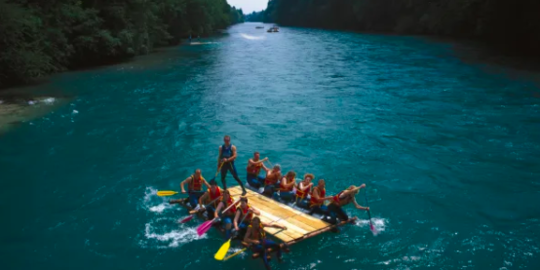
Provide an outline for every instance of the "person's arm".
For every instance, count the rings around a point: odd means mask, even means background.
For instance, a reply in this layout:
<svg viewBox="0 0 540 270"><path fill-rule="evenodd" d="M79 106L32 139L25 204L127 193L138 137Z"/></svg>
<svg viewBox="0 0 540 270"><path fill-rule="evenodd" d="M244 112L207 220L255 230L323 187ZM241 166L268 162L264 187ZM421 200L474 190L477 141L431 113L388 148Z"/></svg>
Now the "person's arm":
<svg viewBox="0 0 540 270"><path fill-rule="evenodd" d="M240 217L240 212L242 211L237 211L235 215L235 217L233 223L235 230L237 231L239 230L238 226L238 222Z"/></svg>
<svg viewBox="0 0 540 270"><path fill-rule="evenodd" d="M270 169L266 167L264 163L260 164L262 165L263 170L267 171L271 170ZM267 159L266 157L265 159Z"/></svg>
<svg viewBox="0 0 540 270"><path fill-rule="evenodd" d="M206 192L199 198L199 204L201 207L205 207L204 206L203 202L206 197L210 195L208 194L210 193Z"/></svg>
<svg viewBox="0 0 540 270"><path fill-rule="evenodd" d="M279 228L280 229L287 230L287 227L286 226L278 225L280 224L275 224L263 223L262 221L262 225L265 227Z"/></svg>
<svg viewBox="0 0 540 270"><path fill-rule="evenodd" d="M186 182L187 183L190 181L191 177L191 176L189 177L180 183L180 185L182 193L186 193L184 186Z"/></svg>
<svg viewBox="0 0 540 270"><path fill-rule="evenodd" d="M369 211L369 207L363 207L357 203L357 202L355 197L354 196L352 200L356 208L362 210Z"/></svg>
<svg viewBox="0 0 540 270"><path fill-rule="evenodd" d="M211 187L207 181L205 180L203 180L203 183L209 190Z"/></svg>
<svg viewBox="0 0 540 270"><path fill-rule="evenodd" d="M235 160L237 156L236 146L232 145L231 149L232 151L232 156L229 158L225 160L228 162L230 162Z"/></svg>
<svg viewBox="0 0 540 270"><path fill-rule="evenodd" d="M289 181L291 182L284 185L288 188L295 186L295 181L293 180L291 181Z"/></svg>
<svg viewBox="0 0 540 270"><path fill-rule="evenodd" d="M317 201L320 200L319 193L319 189L317 188L318 189L314 189L311 196L317 200Z"/></svg>
<svg viewBox="0 0 540 270"><path fill-rule="evenodd" d="M214 218L218 218L219 216L220 210L224 207L224 203L222 202L220 202L217 207L215 211L214 212Z"/></svg>
<svg viewBox="0 0 540 270"><path fill-rule="evenodd" d="M252 228L250 228L252 227L248 228L244 238L244 242L257 245L261 243L260 242L259 240L255 240L251 239L252 232Z"/></svg>
<svg viewBox="0 0 540 270"><path fill-rule="evenodd" d="M252 213L254 213L256 215L260 215L260 211L259 211L256 209L252 207L250 209Z"/></svg>

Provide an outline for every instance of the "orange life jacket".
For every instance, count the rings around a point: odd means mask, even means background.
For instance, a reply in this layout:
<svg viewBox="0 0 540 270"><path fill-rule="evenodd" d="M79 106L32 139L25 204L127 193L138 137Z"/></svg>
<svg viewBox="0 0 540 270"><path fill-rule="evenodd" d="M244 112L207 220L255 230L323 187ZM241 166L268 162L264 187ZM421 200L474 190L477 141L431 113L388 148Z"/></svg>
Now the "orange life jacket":
<svg viewBox="0 0 540 270"><path fill-rule="evenodd" d="M346 198L340 199L340 196L346 191L342 191L336 195L332 198L333 202L331 203L334 203L339 206L342 206L348 204L352 199L352 198L349 194Z"/></svg>
<svg viewBox="0 0 540 270"><path fill-rule="evenodd" d="M283 191L288 192L293 190L294 185L290 186L291 187L286 188L283 181L281 181L280 184L280 191ZM290 180L291 181L295 182L294 181L294 179ZM289 181L289 180L288 178L287 181Z"/></svg>
<svg viewBox="0 0 540 270"><path fill-rule="evenodd" d="M298 184L298 187L296 191L296 197L302 199L306 198L307 196L310 192L310 187L307 187L303 190L300 189L300 184Z"/></svg>
<svg viewBox="0 0 540 270"><path fill-rule="evenodd" d="M271 177L275 179L269 179L268 176L265 178L265 186L272 185L276 184L278 180L278 179L279 178L275 177L275 173L271 174Z"/></svg>
<svg viewBox="0 0 540 270"><path fill-rule="evenodd" d="M205 180L202 176L199 178L195 178L195 175L192 175L191 178L191 180L188 187L189 191L201 191L202 189L203 180Z"/></svg>
<svg viewBox="0 0 540 270"><path fill-rule="evenodd" d="M252 229L252 236L256 237L255 241L256 240L260 240L265 239L265 234L264 227L261 222L258 229ZM249 225L249 228L253 228L253 226L251 225Z"/></svg>
<svg viewBox="0 0 540 270"><path fill-rule="evenodd" d="M247 169L247 173L250 174L259 175L260 171L262 167L262 163L258 163L260 164L249 165L248 163Z"/></svg>
<svg viewBox="0 0 540 270"><path fill-rule="evenodd" d="M315 188L314 190L311 197L310 202L310 207L316 206L320 206L323 205L324 201L321 199L315 198L315 196L313 196L314 191L315 193ZM319 189L317 186L316 189L319 190L319 198L324 198L326 194L325 189Z"/></svg>

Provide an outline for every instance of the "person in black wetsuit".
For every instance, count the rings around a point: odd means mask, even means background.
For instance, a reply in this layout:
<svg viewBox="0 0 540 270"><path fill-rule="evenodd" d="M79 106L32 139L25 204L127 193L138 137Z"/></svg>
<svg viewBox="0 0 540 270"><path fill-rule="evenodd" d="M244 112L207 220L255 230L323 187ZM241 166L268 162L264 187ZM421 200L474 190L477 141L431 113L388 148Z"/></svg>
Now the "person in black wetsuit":
<svg viewBox="0 0 540 270"><path fill-rule="evenodd" d="M224 190L227 190L226 181L227 172L230 171L235 180L238 182L241 187L243 192L242 195L246 194L245 188L242 182L238 176L234 163L235 158L236 160L237 154L236 147L230 143L230 136L226 135L224 138L224 144L219 147L218 168L221 166L221 178Z"/></svg>

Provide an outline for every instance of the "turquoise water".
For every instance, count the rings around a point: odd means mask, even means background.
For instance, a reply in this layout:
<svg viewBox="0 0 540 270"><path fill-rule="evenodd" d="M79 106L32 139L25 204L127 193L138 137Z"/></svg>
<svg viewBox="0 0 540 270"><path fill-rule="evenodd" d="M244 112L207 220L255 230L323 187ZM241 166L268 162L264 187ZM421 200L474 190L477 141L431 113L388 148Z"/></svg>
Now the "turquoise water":
<svg viewBox="0 0 540 270"><path fill-rule="evenodd" d="M539 80L535 74L525 74L485 64L466 63L455 55L453 45L414 37L372 35L297 28L282 28L280 33L271 34L255 29L255 24L234 25L225 35L205 40L207 44L170 48L125 64L94 70L61 74L39 88L40 92L58 91L75 97L66 104L42 117L23 124L0 137L0 199L2 264L12 269L260 269L263 263L240 256L224 263L212 259L222 242L222 236L213 230L200 240L194 231L200 221L179 225L175 221L185 216L185 211L154 195L157 190L177 190L179 182L199 167L207 179L213 176L218 148L225 133L230 135L239 152L237 166L244 180L244 168L253 151L259 151L273 162L303 174L309 172L327 180L327 191L332 194L351 184L366 183L376 227L382 232L376 237L370 233L365 213L347 207L347 212L363 220L342 230L342 234L325 234L294 245L282 264L273 263L274 269L514 269L539 267L540 125ZM357 201L365 202L363 193ZM229 175L228 183L236 183Z"/></svg>

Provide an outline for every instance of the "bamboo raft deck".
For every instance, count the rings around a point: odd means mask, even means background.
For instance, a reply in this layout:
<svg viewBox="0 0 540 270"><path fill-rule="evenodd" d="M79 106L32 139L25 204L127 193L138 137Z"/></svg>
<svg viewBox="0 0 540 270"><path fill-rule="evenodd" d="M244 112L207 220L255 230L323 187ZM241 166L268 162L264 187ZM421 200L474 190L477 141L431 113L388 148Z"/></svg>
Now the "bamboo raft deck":
<svg viewBox="0 0 540 270"><path fill-rule="evenodd" d="M245 196L248 198L248 204L260 212L259 218L262 222L286 226L287 230L265 227L264 229L267 234L280 240L288 246L295 244L301 241L318 235L344 225L354 222L357 218L353 217L348 220L333 225L307 214L292 207L264 196L250 189L246 189L247 193ZM242 194L242 190L239 186L235 186L228 189L234 201L238 201ZM253 259L259 258L260 253L251 254ZM186 208L190 209L185 200L181 205ZM247 247L250 245L240 240L243 246ZM198 216L203 217L202 212L198 212ZM272 248L266 251L273 252ZM223 229L215 227L218 229L223 232Z"/></svg>
<svg viewBox="0 0 540 270"><path fill-rule="evenodd" d="M275 201L249 189L247 189L248 204L254 208L260 211L261 215L259 216L262 222L282 225L287 227L287 230L264 227L265 231L289 245L296 243L300 241L314 236L353 221L357 218L352 218L348 221L333 225L316 218L282 203ZM240 186L236 186L228 189L231 194L236 200L242 192Z"/></svg>

